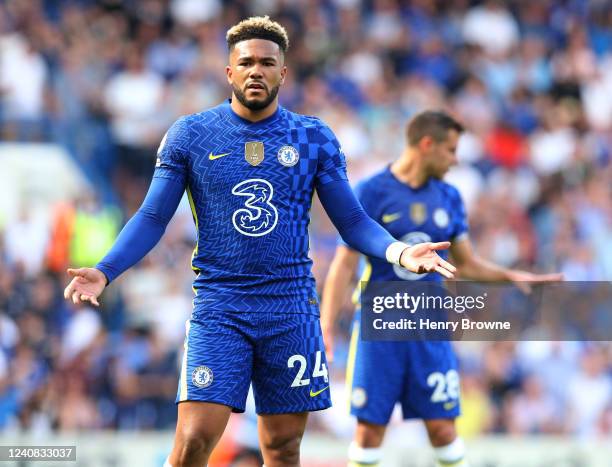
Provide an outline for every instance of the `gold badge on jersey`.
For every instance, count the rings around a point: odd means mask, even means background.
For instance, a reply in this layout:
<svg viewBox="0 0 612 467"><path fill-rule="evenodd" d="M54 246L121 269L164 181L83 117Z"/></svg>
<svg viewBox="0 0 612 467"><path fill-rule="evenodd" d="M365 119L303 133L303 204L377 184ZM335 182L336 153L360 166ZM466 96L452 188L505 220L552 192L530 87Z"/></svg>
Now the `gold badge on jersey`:
<svg viewBox="0 0 612 467"><path fill-rule="evenodd" d="M420 202L418 203L412 203L410 207L410 217L415 225L422 225L425 221L427 216L427 212L425 204Z"/></svg>
<svg viewBox="0 0 612 467"><path fill-rule="evenodd" d="M253 166L258 166L264 159L264 146L263 142L245 142L245 158L248 163Z"/></svg>

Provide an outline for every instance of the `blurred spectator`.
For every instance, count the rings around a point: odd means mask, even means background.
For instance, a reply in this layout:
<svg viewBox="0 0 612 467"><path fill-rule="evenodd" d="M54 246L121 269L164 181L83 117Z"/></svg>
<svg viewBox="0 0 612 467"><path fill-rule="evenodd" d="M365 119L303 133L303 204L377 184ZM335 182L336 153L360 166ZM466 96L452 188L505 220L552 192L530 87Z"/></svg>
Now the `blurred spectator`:
<svg viewBox="0 0 612 467"><path fill-rule="evenodd" d="M491 99L483 82L475 76L471 76L467 80L465 84L456 95L454 105L456 111L465 121L469 121L471 130L480 135L485 134L493 128L497 111L495 104Z"/></svg>
<svg viewBox="0 0 612 467"><path fill-rule="evenodd" d="M609 372L609 356L605 352L604 348L594 347L587 350L580 360L581 368L578 374L569 381L568 400L569 415L568 419L570 432L586 437L596 434L598 421L610 404L610 400L612 392L612 379Z"/></svg>
<svg viewBox="0 0 612 467"><path fill-rule="evenodd" d="M66 324L62 339L62 346L60 360L61 364L67 366L93 343L96 337L101 330L101 321L98 315L93 309L86 307L82 307L73 309L72 315Z"/></svg>
<svg viewBox="0 0 612 467"><path fill-rule="evenodd" d="M461 375L461 400L462 414L457 421L457 429L461 436L468 439L476 437L485 433L491 429L495 416L494 409L490 401L487 393L487 389L484 385L482 379L474 374L466 373Z"/></svg>
<svg viewBox="0 0 612 467"><path fill-rule="evenodd" d="M531 164L539 175L550 175L565 169L570 163L575 151L577 142L575 131L564 122L562 116L559 112L562 108L556 108L549 111L545 116L545 127L533 133L530 139Z"/></svg>
<svg viewBox="0 0 612 467"><path fill-rule="evenodd" d="M58 430L73 431L92 429L99 427L99 416L94 402L88 397L84 381L78 374L72 373L66 374L66 380L62 382L62 386L61 396L62 400L58 414Z"/></svg>
<svg viewBox="0 0 612 467"><path fill-rule="evenodd" d="M558 418L560 411L551 395L545 389L539 377L535 375L529 375L523 380L521 393L513 398L508 411L508 419L509 431L514 434L532 434L555 433L559 432L559 422Z"/></svg>
<svg viewBox="0 0 612 467"><path fill-rule="evenodd" d="M171 0L170 5L170 10L175 20L183 25L188 26L204 23L220 15L222 6L221 2L217 0Z"/></svg>
<svg viewBox="0 0 612 467"><path fill-rule="evenodd" d="M14 139L37 140L43 138L43 126L45 118L45 89L48 72L47 66L42 57L34 47L30 40L19 33L15 32L0 37L0 101L2 105L3 132L2 133L3 139Z"/></svg>
<svg viewBox="0 0 612 467"><path fill-rule="evenodd" d="M518 43L519 37L518 25L512 15L505 7L504 2L497 0L487 0L484 4L470 9L465 16L463 26L463 35L466 42L480 46L487 52L493 55L500 55L508 52Z"/></svg>
<svg viewBox="0 0 612 467"><path fill-rule="evenodd" d="M6 253L9 265L16 267L23 268L24 274L28 277L32 277L40 273L44 264L46 250L48 239L48 230L47 225L44 220L35 217L26 206L22 206L19 217L12 222L7 224L5 228L5 243Z"/></svg>
<svg viewBox="0 0 612 467"><path fill-rule="evenodd" d="M159 137L168 121L163 112L165 85L161 76L154 72L145 68L143 53L132 45L125 51L125 69L112 77L106 85L105 94L105 104L111 116L111 125L113 136L117 144L120 164L134 175L150 174L154 165L154 148L159 141Z"/></svg>

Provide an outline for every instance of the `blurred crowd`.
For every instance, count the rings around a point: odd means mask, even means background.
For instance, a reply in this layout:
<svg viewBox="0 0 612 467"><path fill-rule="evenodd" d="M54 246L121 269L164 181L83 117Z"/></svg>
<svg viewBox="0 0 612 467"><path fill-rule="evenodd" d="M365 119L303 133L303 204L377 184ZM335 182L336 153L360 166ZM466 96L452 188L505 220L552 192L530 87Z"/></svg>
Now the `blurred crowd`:
<svg viewBox="0 0 612 467"><path fill-rule="evenodd" d="M94 264L141 201L154 167L156 148L169 125L179 116L221 103L229 94L224 72L227 56L224 34L228 26L249 15L267 13L287 27L291 41L288 79L281 92L281 104L296 112L320 116L334 129L347 154L350 179L354 182L393 161L404 147L404 127L411 114L426 108L446 108L468 127L459 145L459 165L447 176L462 192L470 217L470 235L480 254L502 265L542 271L562 271L568 281L612 280L612 9L606 0L483 1L381 0L97 0L6 0L0 4L0 138L4 141L42 141L62 144L87 175L96 190L73 202L57 206L45 224L29 215L26 205L19 217L0 224L0 430L40 430L96 428L143 429L172 428L175 420L174 400L184 324L191 307L189 258L195 240L189 209L182 205L160 245L137 267L125 274L105 293L101 311L73 306L62 299L65 266ZM612 350L609 343L551 342L460 343L457 347L462 364L464 416L460 423L465 436L483 433L566 433L584 436L612 436ZM336 244L336 233L318 204L314 204L312 224L314 271L321 285ZM320 418L317 428L335 432L331 418ZM346 305L342 337L346 343L351 309Z"/></svg>

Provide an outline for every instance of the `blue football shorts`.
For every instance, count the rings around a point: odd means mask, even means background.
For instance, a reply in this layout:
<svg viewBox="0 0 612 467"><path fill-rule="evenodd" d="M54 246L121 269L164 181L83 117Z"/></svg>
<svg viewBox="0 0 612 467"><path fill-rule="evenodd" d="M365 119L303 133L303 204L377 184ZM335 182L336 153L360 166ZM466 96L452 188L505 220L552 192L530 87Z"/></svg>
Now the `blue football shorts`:
<svg viewBox="0 0 612 467"><path fill-rule="evenodd" d="M426 419L455 418L460 415L458 362L450 342L446 341L417 341L403 342L365 341L359 338L360 324L357 319L353 324L353 330L347 367L347 386L350 391L350 412L359 419L376 424L384 425L388 423L396 403L400 403L404 419Z"/></svg>
<svg viewBox="0 0 612 467"><path fill-rule="evenodd" d="M244 412L249 386L252 382L257 414L278 414L322 410L331 406L327 365L319 319L317 314L281 312L244 312L208 310L195 314L186 324L186 337L176 402L189 401L204 401L231 406L234 412Z"/></svg>

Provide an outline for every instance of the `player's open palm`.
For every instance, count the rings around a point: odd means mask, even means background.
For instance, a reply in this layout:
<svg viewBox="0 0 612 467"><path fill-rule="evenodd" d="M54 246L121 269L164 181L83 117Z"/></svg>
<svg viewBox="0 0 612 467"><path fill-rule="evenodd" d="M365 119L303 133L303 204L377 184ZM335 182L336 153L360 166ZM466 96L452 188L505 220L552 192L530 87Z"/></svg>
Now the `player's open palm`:
<svg viewBox="0 0 612 467"><path fill-rule="evenodd" d="M450 242L440 242L436 243L426 242L414 245L404 250L400 258L400 264L407 269L413 272L421 274L426 273L437 272L447 278L453 278L456 268L451 264L443 259L437 254L437 250L442 250L450 248Z"/></svg>
<svg viewBox="0 0 612 467"><path fill-rule="evenodd" d="M83 302L89 302L95 306L99 306L97 298L102 292L106 285L106 277L102 272L94 268L81 268L77 269L68 269L67 272L73 278L64 291L64 296L67 300L71 300L75 305Z"/></svg>

